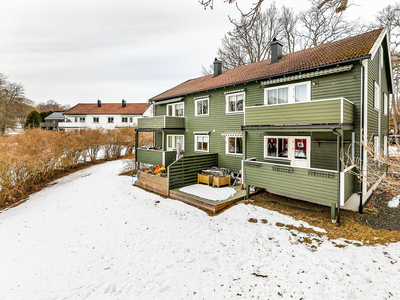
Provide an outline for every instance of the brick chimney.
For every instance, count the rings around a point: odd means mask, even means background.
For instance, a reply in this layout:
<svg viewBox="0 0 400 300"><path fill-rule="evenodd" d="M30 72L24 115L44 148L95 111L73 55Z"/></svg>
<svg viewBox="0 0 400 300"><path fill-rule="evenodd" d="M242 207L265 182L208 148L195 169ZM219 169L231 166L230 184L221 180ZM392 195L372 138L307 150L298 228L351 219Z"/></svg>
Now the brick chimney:
<svg viewBox="0 0 400 300"><path fill-rule="evenodd" d="M278 61L282 59L282 50L283 44L275 38L274 38L271 44L271 63L277 62Z"/></svg>
<svg viewBox="0 0 400 300"><path fill-rule="evenodd" d="M221 73L222 75L222 61L219 61L216 57L213 63L214 69L214 77L219 76Z"/></svg>

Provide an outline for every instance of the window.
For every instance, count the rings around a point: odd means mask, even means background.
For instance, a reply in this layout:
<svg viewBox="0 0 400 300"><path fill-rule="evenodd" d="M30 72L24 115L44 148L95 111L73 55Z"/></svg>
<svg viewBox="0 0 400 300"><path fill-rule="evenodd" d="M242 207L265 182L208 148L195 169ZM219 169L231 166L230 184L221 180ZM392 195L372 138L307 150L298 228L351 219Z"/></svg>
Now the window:
<svg viewBox="0 0 400 300"><path fill-rule="evenodd" d="M374 108L378 110L380 109L380 88L377 82L375 82L374 93Z"/></svg>
<svg viewBox="0 0 400 300"><path fill-rule="evenodd" d="M243 138L241 137L229 137L229 136L227 137L226 154L242 155L243 153Z"/></svg>
<svg viewBox="0 0 400 300"><path fill-rule="evenodd" d="M195 100L195 116L208 116L209 114L209 98L205 98L203 99Z"/></svg>
<svg viewBox="0 0 400 300"><path fill-rule="evenodd" d="M234 113L242 113L243 111L245 98L244 97L244 92L240 92L242 93L238 93L226 95L226 112L231 114Z"/></svg>
<svg viewBox="0 0 400 300"><path fill-rule="evenodd" d="M290 165L302 167L310 167L310 154L311 138L308 136L264 136L264 159L268 159L289 161Z"/></svg>
<svg viewBox="0 0 400 300"><path fill-rule="evenodd" d="M296 83L298 84L287 85L271 88L266 88L264 91L264 101L266 105L271 105L282 104L303 102L310 101L310 92L311 86L309 82Z"/></svg>
<svg viewBox="0 0 400 300"><path fill-rule="evenodd" d="M80 118L76 117L74 118L75 122L76 123L77 123L79 119Z"/></svg>
<svg viewBox="0 0 400 300"><path fill-rule="evenodd" d="M108 117L108 123L114 123L114 117Z"/></svg>
<svg viewBox="0 0 400 300"><path fill-rule="evenodd" d="M183 152L184 148L184 135L167 135L167 150L169 151L173 150L177 150L177 141L180 140L181 144L181 149Z"/></svg>
<svg viewBox="0 0 400 300"><path fill-rule="evenodd" d="M375 136L374 139L374 152L375 156L374 159L376 162L380 156L380 140L379 136Z"/></svg>
<svg viewBox="0 0 400 300"><path fill-rule="evenodd" d="M380 67L383 68L383 50L382 46L380 46L379 51L379 55Z"/></svg>
<svg viewBox="0 0 400 300"><path fill-rule="evenodd" d="M184 116L184 102L179 102L181 103L176 103L167 105L167 116Z"/></svg>
<svg viewBox="0 0 400 300"><path fill-rule="evenodd" d="M384 106L384 114L387 115L388 113L388 98L386 94L384 93L383 92Z"/></svg>
<svg viewBox="0 0 400 300"><path fill-rule="evenodd" d="M99 117L93 117L93 123L99 123Z"/></svg>
<svg viewBox="0 0 400 300"><path fill-rule="evenodd" d="M123 123L127 123L128 122L128 118L126 117L122 117L122 121Z"/></svg>
<svg viewBox="0 0 400 300"><path fill-rule="evenodd" d="M80 123L85 123L85 117L80 117L79 120Z"/></svg>
<svg viewBox="0 0 400 300"><path fill-rule="evenodd" d="M131 117L129 117L129 122L132 123L133 122L133 118Z"/></svg>
<svg viewBox="0 0 400 300"><path fill-rule="evenodd" d="M209 136L207 135L195 135L195 151L204 152L209 152Z"/></svg>
<svg viewBox="0 0 400 300"><path fill-rule="evenodd" d="M267 151L265 156L267 157L271 157L276 158L276 157L283 158L288 158L288 138L282 138L268 137L267 140L267 145L266 149Z"/></svg>

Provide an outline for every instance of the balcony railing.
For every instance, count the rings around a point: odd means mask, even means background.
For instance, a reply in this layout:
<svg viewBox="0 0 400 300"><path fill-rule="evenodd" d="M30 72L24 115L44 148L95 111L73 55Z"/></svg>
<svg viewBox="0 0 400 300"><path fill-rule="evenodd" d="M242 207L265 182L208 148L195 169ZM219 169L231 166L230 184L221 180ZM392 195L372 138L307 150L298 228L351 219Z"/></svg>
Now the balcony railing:
<svg viewBox="0 0 400 300"><path fill-rule="evenodd" d="M163 164L166 167L172 163L176 158L176 151L167 151L148 149L142 149L138 148L136 152L136 158L137 162L138 162L151 165L159 165Z"/></svg>
<svg viewBox="0 0 400 300"><path fill-rule="evenodd" d="M318 201L328 203L337 203L338 175L338 171L299 167L268 163L248 160L244 160L242 165L244 183L253 186L264 188L272 193L280 194L297 199ZM353 184L354 176L348 170L340 173L341 179L341 206L347 201L353 193Z"/></svg>
<svg viewBox="0 0 400 300"><path fill-rule="evenodd" d="M329 99L285 104L269 105L264 105L245 108L245 126L267 126L290 125L328 124L353 124L354 104L351 102L344 98L339 98L335 99Z"/></svg>
<svg viewBox="0 0 400 300"><path fill-rule="evenodd" d="M181 129L185 128L185 117L162 116L157 116L155 117L149 117L139 118L138 121L138 129Z"/></svg>
<svg viewBox="0 0 400 300"><path fill-rule="evenodd" d="M59 129L67 129L71 128L75 129L82 128L86 128L86 124L85 123L71 122L59 122L58 125Z"/></svg>

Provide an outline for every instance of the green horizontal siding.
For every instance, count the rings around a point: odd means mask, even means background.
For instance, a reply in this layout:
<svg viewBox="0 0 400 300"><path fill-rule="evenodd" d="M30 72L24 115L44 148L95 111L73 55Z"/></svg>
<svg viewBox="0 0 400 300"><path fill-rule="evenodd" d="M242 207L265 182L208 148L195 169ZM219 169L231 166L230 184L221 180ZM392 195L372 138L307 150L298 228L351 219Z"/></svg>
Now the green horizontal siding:
<svg viewBox="0 0 400 300"><path fill-rule="evenodd" d="M166 116L165 119L165 128L184 128L185 126L185 118L183 117L176 117Z"/></svg>
<svg viewBox="0 0 400 300"><path fill-rule="evenodd" d="M345 202L351 197L354 191L354 175L350 172L346 172L344 175L344 187L345 191L344 195L345 199L344 198Z"/></svg>
<svg viewBox="0 0 400 300"><path fill-rule="evenodd" d="M341 123L353 123L354 121L354 106L353 104L349 102L344 100L343 103L343 122Z"/></svg>
<svg viewBox="0 0 400 300"><path fill-rule="evenodd" d="M263 106L258 107L246 108L245 125L270 125L293 124L316 124L337 123L341 123L341 99L334 99L336 100L318 101L314 101L281 105ZM352 123L353 119L353 114L352 109L346 109L346 118L349 122L347 123ZM344 101L351 106L352 104Z"/></svg>
<svg viewBox="0 0 400 300"><path fill-rule="evenodd" d="M308 175L309 169L293 167L294 171L293 174L273 171L273 166L280 166L278 165L268 164L256 162L250 165L256 165L261 166L258 168L245 165L249 162L244 162L244 182L249 185L264 188L269 191L279 193L285 194L292 197L302 199L307 199L319 201L323 201L329 203L336 203L337 199L337 172L324 172L335 174L334 178L329 178L317 177Z"/></svg>
<svg viewBox="0 0 400 300"><path fill-rule="evenodd" d="M138 121L138 128L184 128L185 126L185 119L184 117L162 116L158 116L154 117L144 118L139 118Z"/></svg>
<svg viewBox="0 0 400 300"><path fill-rule="evenodd" d="M138 120L138 128L163 128L164 126L164 116L156 116L158 117L140 118Z"/></svg>
<svg viewBox="0 0 400 300"><path fill-rule="evenodd" d="M162 151L155 150L137 149L137 162L153 165L161 165L162 163Z"/></svg>
<svg viewBox="0 0 400 300"><path fill-rule="evenodd" d="M166 167L173 163L176 159L176 151L165 151L165 159L164 163Z"/></svg>

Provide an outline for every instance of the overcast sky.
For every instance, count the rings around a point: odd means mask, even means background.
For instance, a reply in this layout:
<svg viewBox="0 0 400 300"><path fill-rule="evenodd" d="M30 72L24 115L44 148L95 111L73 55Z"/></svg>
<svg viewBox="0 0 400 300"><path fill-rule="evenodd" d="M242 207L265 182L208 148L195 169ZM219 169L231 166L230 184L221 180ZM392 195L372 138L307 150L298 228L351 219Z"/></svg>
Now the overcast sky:
<svg viewBox="0 0 400 300"><path fill-rule="evenodd" d="M232 28L227 16L240 17L234 5L225 4L222 0L214 0L214 10L206 10L195 0L0 0L0 72L9 76L10 81L22 83L26 89L26 96L37 103L53 99L62 104L93 103L99 99L105 102L120 102L122 98L130 102L145 102L150 98L187 80L201 76L201 65L209 66L216 56L217 49L224 34ZM347 13L353 17L361 16L366 21L373 21L375 13L388 4L393 4L395 0L354 0L361 6L349 8ZM294 11L306 10L310 5L308 0L279 0L276 5L293 7ZM238 0L242 4L248 4L256 1L250 0ZM265 0L262 7L267 8L271 1Z"/></svg>

